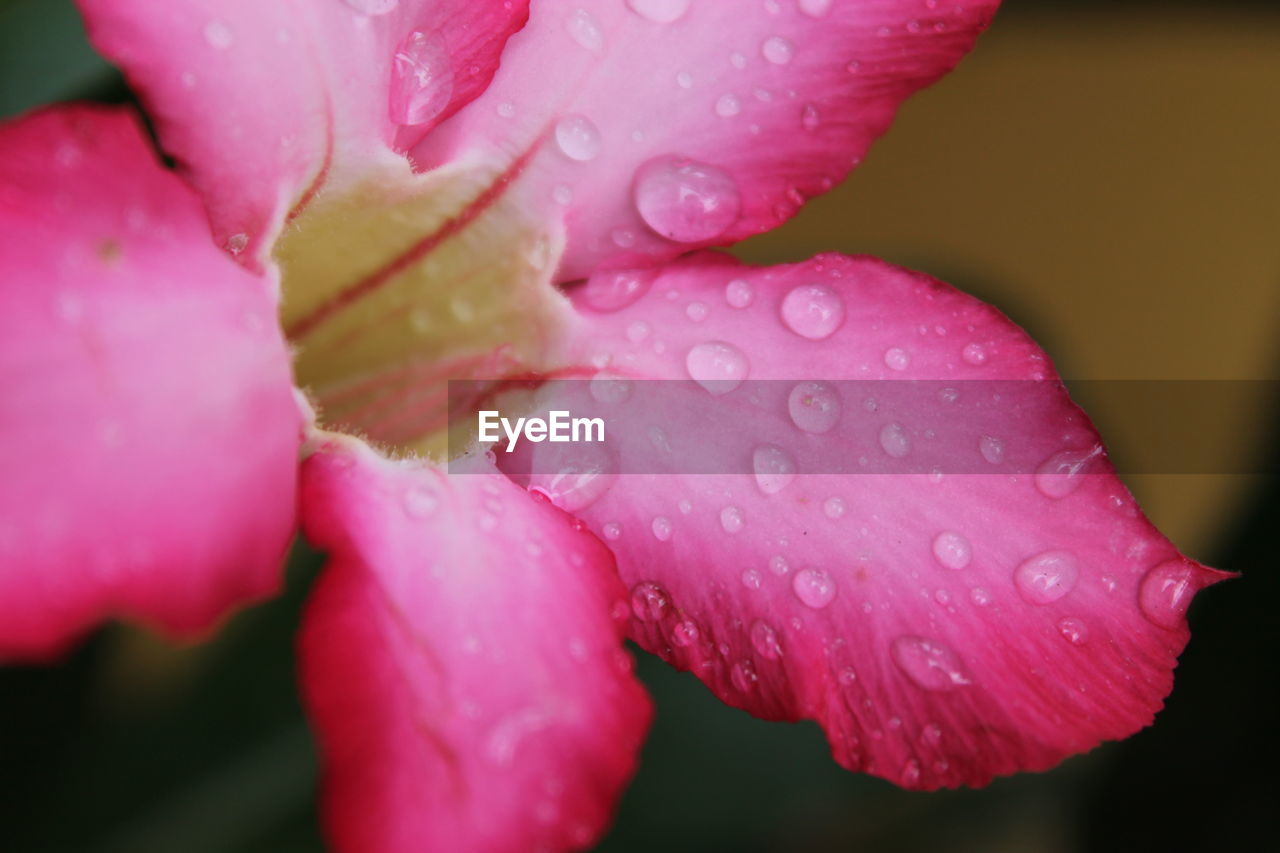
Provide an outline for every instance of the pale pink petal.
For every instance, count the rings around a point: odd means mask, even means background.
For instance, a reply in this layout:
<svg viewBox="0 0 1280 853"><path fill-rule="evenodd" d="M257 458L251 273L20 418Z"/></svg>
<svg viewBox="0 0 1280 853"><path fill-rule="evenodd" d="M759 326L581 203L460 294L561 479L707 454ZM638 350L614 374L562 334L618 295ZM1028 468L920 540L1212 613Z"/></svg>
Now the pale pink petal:
<svg viewBox="0 0 1280 853"><path fill-rule="evenodd" d="M649 699L631 674L631 659L621 646L628 609L608 550L578 523L547 502L535 500L487 466L481 472L448 476L425 465L387 461L354 440L333 438L303 464L303 527L310 541L331 555L308 609L301 641L303 696L324 753L324 820L334 848L344 851L554 851L586 848L604 832L619 792L635 768L635 756L650 717Z"/></svg>
<svg viewBox="0 0 1280 853"><path fill-rule="evenodd" d="M218 243L257 262L284 219L323 188L356 178L395 151L407 149L435 125L481 92L495 71L505 39L525 22L528 1L478 2L467 0L188 0L78 0L93 44L122 68L147 105L165 149L174 156L205 199Z"/></svg>
<svg viewBox="0 0 1280 853"><path fill-rule="evenodd" d="M499 72L485 93L426 138L413 154L423 166L477 160L511 164L520 177L511 185L527 205L564 221L569 243L560 271L562 281L580 277L601 265L668 258L699 246L729 243L768 229L791 216L805 200L839 182L887 126L904 98L949 70L967 52L996 9L999 0L902 0L695 2L688 0L632 0L590 4L569 0L541 0L533 5L528 25L509 41Z"/></svg>
<svg viewBox="0 0 1280 853"><path fill-rule="evenodd" d="M0 129L0 409L0 656L41 656L55 651L105 617L122 614L185 636L206 628L232 606L276 590L280 563L293 531L299 421L284 343L274 321L275 301L268 283L247 273L211 244L200 202L176 176L160 167L131 111L113 108L75 107L36 113Z"/></svg>
<svg viewBox="0 0 1280 853"><path fill-rule="evenodd" d="M1039 348L998 312L928 277L871 259L829 255L799 265L757 269L708 253L665 268L626 308L602 313L589 307L603 295L626 292L605 272L574 293L587 327L565 365L586 376L607 365L592 382L562 382L550 407L606 420L605 445L529 445L533 453L498 451L499 462L584 520L610 544L633 598L632 638L705 682L725 701L768 719L817 719L840 763L916 789L979 783L1022 769L1042 769L1104 740L1125 737L1149 723L1171 688L1175 659L1189 638L1184 613L1195 592L1223 576L1186 558L1146 520L1108 463L1090 422L1069 400Z"/></svg>

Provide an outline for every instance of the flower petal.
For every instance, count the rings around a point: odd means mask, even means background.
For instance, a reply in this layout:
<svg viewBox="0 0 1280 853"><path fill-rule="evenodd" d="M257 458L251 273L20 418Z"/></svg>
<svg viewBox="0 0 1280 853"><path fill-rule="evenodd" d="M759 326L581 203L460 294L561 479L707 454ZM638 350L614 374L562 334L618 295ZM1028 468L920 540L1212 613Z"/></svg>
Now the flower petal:
<svg viewBox="0 0 1280 853"><path fill-rule="evenodd" d="M699 246L725 244L771 228L792 215L804 200L839 182L889 124L900 102L953 67L993 15L999 0L871 0L731 3L654 0L585 4L572 0L542 0L533 6L528 25L508 43L501 68L484 94L436 130L413 153L424 167L477 158L511 163L540 146L512 190L524 194L526 203L564 220L570 235L561 280L578 279L605 262L641 265L645 258L667 259Z"/></svg>
<svg viewBox="0 0 1280 853"><path fill-rule="evenodd" d="M334 438L303 464L303 527L310 541L330 552L329 564L309 605L301 640L303 693L326 759L325 818L332 843L340 850L416 851L421 850L517 851L583 849L602 834L619 791L634 771L636 753L651 714L648 699L631 674L631 659L621 647L626 615L625 597L606 548L567 515L528 496L494 471L448 477L430 467L386 461L355 440Z"/></svg>
<svg viewBox="0 0 1280 853"><path fill-rule="evenodd" d="M615 276L603 272L573 295L592 325L566 364L609 366L594 382L569 382L550 408L603 416L608 437L600 464L589 464L587 444L558 446L547 469L502 451L497 458L598 530L617 555L620 575L632 589L632 639L706 682L722 700L768 719L812 718L823 724L838 762L914 788L983 784L996 775L1051 766L1066 756L1147 726L1171 688L1175 659L1189 638L1184 613L1196 590L1224 576L1187 559L1146 520L1105 459L1095 431L1053 375L1042 352L1000 313L931 279L867 258L824 256L793 266L757 269L708 253L665 268L631 306L603 314L589 307L600 294L616 293ZM625 376L684 382L630 382Z"/></svg>
<svg viewBox="0 0 1280 853"><path fill-rule="evenodd" d="M490 81L506 38L525 22L528 0L477 3L466 0L332 0L298 3L281 0L171 0L158 6L149 0L79 0L93 44L122 68L147 105L165 149L177 159L207 203L217 243L259 261L281 223L324 187L337 184L418 141L429 129L476 96Z"/></svg>
<svg viewBox="0 0 1280 853"><path fill-rule="evenodd" d="M35 113L0 130L0 423L0 656L50 654L107 615L129 615L184 635L206 628L230 606L273 592L293 527L299 419L291 387L286 349L274 322L275 299L267 283L245 272L211 244L198 200L178 178L158 166L135 117L125 109L75 107Z"/></svg>

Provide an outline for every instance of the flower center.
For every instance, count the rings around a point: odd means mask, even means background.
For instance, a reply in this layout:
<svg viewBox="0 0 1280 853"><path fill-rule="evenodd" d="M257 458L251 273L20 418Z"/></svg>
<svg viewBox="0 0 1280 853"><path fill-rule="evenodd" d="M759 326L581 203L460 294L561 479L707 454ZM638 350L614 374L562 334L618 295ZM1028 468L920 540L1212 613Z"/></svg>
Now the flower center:
<svg viewBox="0 0 1280 853"><path fill-rule="evenodd" d="M449 380L499 379L544 371L573 314L550 280L565 240L559 224L532 221L505 191L521 167L520 161L504 172L476 165L452 166L417 176L398 158L374 174L322 193L293 219L275 247L283 282L282 323L295 349L295 381L309 393L325 428L359 433L376 442L441 458L445 453Z"/></svg>

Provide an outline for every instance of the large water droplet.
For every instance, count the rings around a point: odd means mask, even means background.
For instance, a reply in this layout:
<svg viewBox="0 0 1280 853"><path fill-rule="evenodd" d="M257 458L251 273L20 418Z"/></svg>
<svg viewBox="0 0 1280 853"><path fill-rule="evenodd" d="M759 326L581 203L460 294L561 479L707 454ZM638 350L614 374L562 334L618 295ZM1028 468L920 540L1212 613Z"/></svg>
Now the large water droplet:
<svg viewBox="0 0 1280 853"><path fill-rule="evenodd" d="M398 124L412 126L429 122L441 113L453 98L453 77L450 58L443 40L439 35L416 30L408 34L397 49L393 57L389 98L389 114L392 121Z"/></svg>
<svg viewBox="0 0 1280 853"><path fill-rule="evenodd" d="M828 606L835 597L837 592L835 583L828 573L819 569L808 568L798 571L793 578L793 591L802 603L814 609L820 609Z"/></svg>
<svg viewBox="0 0 1280 853"><path fill-rule="evenodd" d="M1148 571L1141 582L1138 593L1139 606L1144 616L1152 623L1163 628L1176 629L1183 625L1183 618L1194 596L1205 584L1201 577L1201 570L1189 561L1175 559L1160 564Z"/></svg>
<svg viewBox="0 0 1280 853"><path fill-rule="evenodd" d="M1069 642L1074 645L1082 645L1087 642L1088 636L1087 625L1081 619L1073 617L1067 617L1060 620L1057 624L1060 634Z"/></svg>
<svg viewBox="0 0 1280 853"><path fill-rule="evenodd" d="M691 0L627 0L628 7L640 16L657 23L672 23L685 15L691 4Z"/></svg>
<svg viewBox="0 0 1280 853"><path fill-rule="evenodd" d="M905 428L897 423L889 423L882 428L879 435L879 443L886 454L895 458L902 458L908 455L911 449L911 442L910 437Z"/></svg>
<svg viewBox="0 0 1280 853"><path fill-rule="evenodd" d="M666 615L671 605L670 596L660 584L650 581L637 583L631 590L631 609L636 618L645 621L659 621Z"/></svg>
<svg viewBox="0 0 1280 853"><path fill-rule="evenodd" d="M603 33L598 24L588 11L583 8L577 8L566 18L566 30L574 41L582 47L593 52L598 52L602 49L604 41Z"/></svg>
<svg viewBox="0 0 1280 853"><path fill-rule="evenodd" d="M1097 445L1087 450L1066 450L1052 456L1039 466L1034 477L1037 489L1046 496L1055 499L1063 498L1075 491L1082 482L1081 475L1091 460L1102 454L1102 445Z"/></svg>
<svg viewBox="0 0 1280 853"><path fill-rule="evenodd" d="M699 242L713 239L724 233L738 218L742 206L738 185L729 173L714 166L682 158L663 156L647 161L637 172L633 193L636 209L643 220L658 234L678 242Z"/></svg>
<svg viewBox="0 0 1280 853"><path fill-rule="evenodd" d="M582 298L586 305L596 311L605 313L618 311L635 303L648 291L657 274L655 270L606 270L597 272L591 276L583 287Z"/></svg>
<svg viewBox="0 0 1280 853"><path fill-rule="evenodd" d="M737 533L744 527L744 520L742 511L739 507L733 506L727 506L722 509L720 513L720 520L722 528L728 533Z"/></svg>
<svg viewBox="0 0 1280 853"><path fill-rule="evenodd" d="M728 393L738 387L748 374L749 366L747 358L739 349L728 343L720 341L699 344L691 348L686 357L686 368L691 378L710 393L718 396Z"/></svg>
<svg viewBox="0 0 1280 853"><path fill-rule="evenodd" d="M1014 573L1015 585L1024 599L1033 604L1047 604L1058 600L1067 595L1074 587L1078 579L1079 571L1076 556L1067 550L1051 550L1029 558L1018 566Z"/></svg>
<svg viewBox="0 0 1280 853"><path fill-rule="evenodd" d="M950 569L960 570L968 566L972 558L972 548L968 539L961 534L953 531L945 531L938 534L933 541L932 548L933 553L938 562L943 566Z"/></svg>
<svg viewBox="0 0 1280 853"><path fill-rule="evenodd" d="M796 473L796 466L792 457L782 448L772 445L760 445L753 450L752 465L757 485L764 494L771 495L780 491L792 482Z"/></svg>
<svg viewBox="0 0 1280 853"><path fill-rule="evenodd" d="M757 620L753 623L750 634L752 645L758 654L769 660L775 660L782 656L782 649L776 631L765 622Z"/></svg>
<svg viewBox="0 0 1280 853"><path fill-rule="evenodd" d="M836 331L844 321L845 313L844 303L840 296L824 285L812 284L794 287L784 299L781 306L782 320L794 333L811 340L820 340L828 337Z"/></svg>
<svg viewBox="0 0 1280 853"><path fill-rule="evenodd" d="M838 393L832 386L821 382L807 381L799 383L791 390L788 400L788 411L793 423L803 431L820 435L829 431L838 423L841 413L841 405Z"/></svg>
<svg viewBox="0 0 1280 853"><path fill-rule="evenodd" d="M908 635L896 638L891 645L891 656L900 669L919 687L929 690L948 690L970 684L971 680L955 653L942 642L921 637Z"/></svg>
<svg viewBox="0 0 1280 853"><path fill-rule="evenodd" d="M764 58L772 64L781 65L789 63L793 58L795 50L793 43L781 36L772 36L764 41L761 46L761 52Z"/></svg>
<svg viewBox="0 0 1280 853"><path fill-rule="evenodd" d="M578 442L574 443L539 443L533 452L529 488L545 494L555 505L568 512L577 512L596 502L612 485L617 469L617 461L604 444Z"/></svg>
<svg viewBox="0 0 1280 853"><path fill-rule="evenodd" d="M602 142L599 130L591 120L581 115L571 115L560 119L556 124L554 133L557 145L568 158L579 162L592 160L599 154Z"/></svg>
<svg viewBox="0 0 1280 853"><path fill-rule="evenodd" d="M347 6L361 14L369 16L376 16L386 14L394 10L399 5L399 0L344 0Z"/></svg>

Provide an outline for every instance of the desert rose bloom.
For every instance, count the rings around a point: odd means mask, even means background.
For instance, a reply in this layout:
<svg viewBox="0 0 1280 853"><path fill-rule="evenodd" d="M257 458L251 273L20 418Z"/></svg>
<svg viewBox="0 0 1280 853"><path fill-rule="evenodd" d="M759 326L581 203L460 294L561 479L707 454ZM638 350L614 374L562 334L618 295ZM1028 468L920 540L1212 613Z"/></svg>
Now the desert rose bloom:
<svg viewBox="0 0 1280 853"><path fill-rule="evenodd" d="M299 645L302 692L324 757L324 821L333 846L346 851L577 850L597 841L631 772L651 711L621 642L626 637L698 677L725 702L767 719L819 721L840 764L917 789L984 784L996 775L1043 767L1149 724L1170 689L1192 595L1221 575L1182 556L1142 515L1039 349L1000 313L934 280L867 257L825 256L789 266L756 269L709 250L776 226L854 167L906 97L953 67L990 20L995 0L79 0L91 38L134 85L177 172L164 169L129 109L81 105L47 109L0 127L0 655L44 659L108 616L134 618L178 636L201 635L232 608L276 591L281 559L296 529L330 556L307 609ZM446 462L447 379L598 375L609 381L694 378L704 389L654 411L622 383L594 396L618 410L622 444L650 473L628 474L582 459L549 476L475 452ZM734 475L663 471L662 422L676 442L709 406L743 415L717 445L745 465ZM912 392L851 399L842 380L930 380L946 385L926 403ZM931 473L929 456L972 459L977 474ZM867 458L871 473L827 473L834 458ZM971 379L1025 389L1001 396Z"/></svg>

